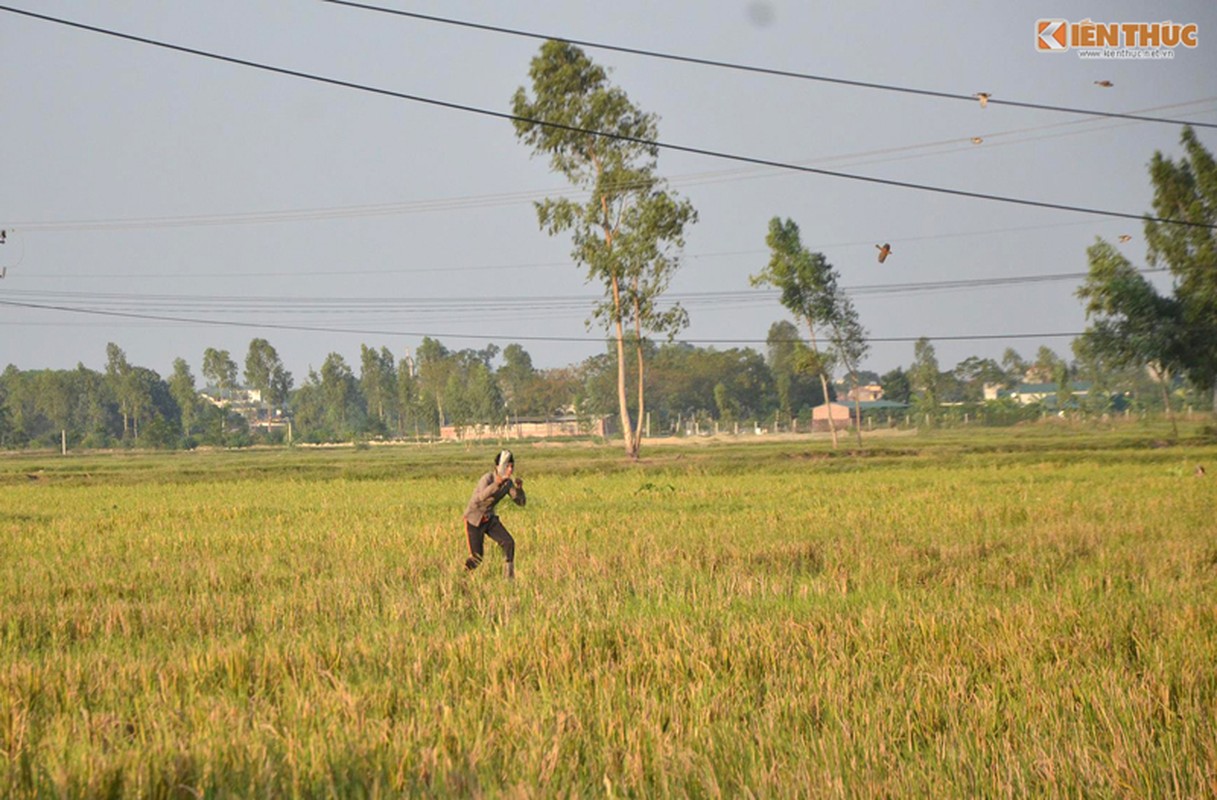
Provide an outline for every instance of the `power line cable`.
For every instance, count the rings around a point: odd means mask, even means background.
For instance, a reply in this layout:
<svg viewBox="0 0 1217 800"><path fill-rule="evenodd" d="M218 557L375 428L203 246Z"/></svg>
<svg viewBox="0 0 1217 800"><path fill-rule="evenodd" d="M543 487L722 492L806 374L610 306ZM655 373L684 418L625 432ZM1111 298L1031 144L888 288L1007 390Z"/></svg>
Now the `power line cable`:
<svg viewBox="0 0 1217 800"><path fill-rule="evenodd" d="M1217 225L1050 202L1033 200L835 171L761 158L635 137L544 120L533 119L498 111L361 84L200 50L1 5L0 10L65 26L174 51L273 73L447 109L515 122L522 122L596 137L622 141L689 154L830 177L959 197L1086 214L1217 230Z"/></svg>
<svg viewBox="0 0 1217 800"><path fill-rule="evenodd" d="M12 222L9 227L30 231L89 231L242 225L391 216L501 207L553 196L574 196L576 191L564 187L550 190L543 189L373 204L171 216ZM800 164L847 162L853 167L975 151L970 139L953 138L907 145L873 149L794 162ZM1088 134L1132 122L1118 122L1113 125L1096 126L1096 120L1084 119L982 134L986 150L1055 138ZM738 167L730 169L680 174L668 178L667 183L677 186L694 186L773 177L787 173L767 168ZM1147 110L1203 105L1213 102L1217 97L1206 97L1187 102L1151 107ZM1075 129L1029 137L1020 135L1071 127ZM913 237L893 237L909 242ZM1023 230L1050 226L1032 226Z"/></svg>
<svg viewBox="0 0 1217 800"><path fill-rule="evenodd" d="M341 328L337 327L244 322L102 310L0 300L0 306L57 311L80 314L194 325L344 334L404 337L428 337L437 339L487 341L537 341L579 343L604 342L603 338L546 336L511 334L472 334ZM932 341L969 341L1052 338L1074 338L1082 334L1075 332L1049 332L1043 333L976 334L905 337L868 337L867 341L873 343L907 343L925 339ZM770 343L769 339L681 338L674 341L689 344L728 344L741 345Z"/></svg>
<svg viewBox="0 0 1217 800"><path fill-rule="evenodd" d="M119 273L41 272L21 275L22 280L57 280L65 278L76 280L92 279L110 281L116 278L133 278L158 280L202 280L213 281L218 278L256 278L385 275L449 272L488 271L552 268L570 268L577 265L568 260L551 262L528 262L499 264L447 265L377 269L344 269L273 271L258 272L247 270L224 272L209 270L205 273L173 274L143 272L131 273ZM1040 225L1018 226L910 236L892 235L890 240L904 243L963 238L1081 226L1092 224L1089 220L1083 220ZM743 250L717 251L684 254L682 259L693 260L765 255L770 252L764 248ZM865 247L869 250L873 245L873 239L842 242L816 243L814 248L819 250L841 248Z"/></svg>
<svg viewBox="0 0 1217 800"><path fill-rule="evenodd" d="M738 71L863 88L977 103L974 94L962 94L833 77L675 54L639 48L628 47L454 19L398 9L391 9L345 0L322 0L332 5L343 6L453 26L540 40L554 40L588 48ZM1002 99L989 97L988 104L1081 115L1196 127L1217 128L1217 123L1210 123L1095 110Z"/></svg>
<svg viewBox="0 0 1217 800"><path fill-rule="evenodd" d="M150 306L160 308L168 306L218 309L234 313L267 312L430 312L447 314L456 309L476 311L479 315L488 310L506 310L515 317L519 311L536 310L583 309L604 298L593 295L539 295L474 298L458 296L391 297L377 296L326 296L322 297L269 295L195 295L119 292L97 292L13 289L6 296L25 300L74 302L87 300L93 304L134 308ZM981 289L1086 279L1088 272L1072 272L912 282L844 285L840 289L852 296L875 296L947 290ZM695 307L706 305L770 303L780 294L776 289L748 288L664 293L663 300ZM1164 268L1138 268L1141 274L1165 274Z"/></svg>
<svg viewBox="0 0 1217 800"><path fill-rule="evenodd" d="M13 222L9 227L32 231L84 231L241 225L372 217L501 207L553 196L574 196L576 192L567 187L547 190L542 189L373 204L189 215ZM953 138L900 146L879 148L793 162L800 164L819 164L842 162L857 166L969 152L974 152L975 144L968 138ZM1054 138L1087 134L1132 122L1118 122L1113 125L1096 126L1096 120L1084 119L985 133L981 137L986 143L986 150ZM730 169L695 172L668 177L667 183L677 186L703 185L771 177L786 173L781 170L751 167L738 167ZM1153 107L1144 110L1185 107L1212 103L1217 97L1207 97L1185 102ZM1028 138L1021 136L1055 129L1056 132Z"/></svg>

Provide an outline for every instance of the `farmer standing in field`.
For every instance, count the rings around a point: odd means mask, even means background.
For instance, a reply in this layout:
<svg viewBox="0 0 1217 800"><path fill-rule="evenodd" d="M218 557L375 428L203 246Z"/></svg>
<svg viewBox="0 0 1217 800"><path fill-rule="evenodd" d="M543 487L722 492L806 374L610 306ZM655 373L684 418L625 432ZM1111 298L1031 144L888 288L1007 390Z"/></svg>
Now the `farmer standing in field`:
<svg viewBox="0 0 1217 800"><path fill-rule="evenodd" d="M502 547L506 562L505 573L508 578L514 578L514 540L493 510L499 501L508 495L519 506L524 506L526 502L522 479L514 478L514 456L509 450L503 450L495 458L495 468L486 474L478 481L464 514L465 531L470 555L465 562L466 571L477 569L483 559L484 538L488 536Z"/></svg>

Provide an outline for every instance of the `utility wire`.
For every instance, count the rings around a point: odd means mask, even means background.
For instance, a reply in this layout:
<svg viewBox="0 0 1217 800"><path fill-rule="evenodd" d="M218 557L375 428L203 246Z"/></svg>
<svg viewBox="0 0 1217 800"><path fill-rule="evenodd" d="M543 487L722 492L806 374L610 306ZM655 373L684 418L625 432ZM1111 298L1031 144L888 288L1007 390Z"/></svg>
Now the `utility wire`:
<svg viewBox="0 0 1217 800"><path fill-rule="evenodd" d="M197 295L31 290L15 289L6 296L30 301L57 302L91 301L95 305L163 308L168 305L201 308L216 307L234 313L275 311L316 312L366 311L451 313L455 309L465 309L480 315L489 310L505 310L517 315L520 310L549 311L563 309L584 309L603 298L590 295L539 295L485 298L449 296L408 297L334 296L317 297L270 295ZM844 293L853 296L876 296L945 290L981 289L1086 279L1088 272L1064 273L841 286ZM663 300L695 306L735 303L771 303L779 294L778 290L753 288L664 293ZM1141 274L1166 273L1163 268L1138 268Z"/></svg>
<svg viewBox="0 0 1217 800"><path fill-rule="evenodd" d="M577 192L569 188L558 188L371 204L170 216L28 221L11 222L10 228L28 231L90 231L265 224L335 219L378 217L502 207L554 196L576 196ZM801 165L846 162L852 167L974 152L975 144L969 138L953 138L896 147L880 148L794 162ZM1124 121L1097 127L1094 120L1085 119L983 134L985 150L1062 137L1084 135L1132 123ZM751 167L736 168L680 174L669 177L666 182L675 186L697 186L767 178L787 174L781 170ZM1152 108L1167 108L1210 103L1217 98L1208 97L1191 101ZM1075 129L1028 137L1018 135L1068 127ZM614 188L629 188L629 184L614 184ZM893 237L909 242L914 237Z"/></svg>
<svg viewBox="0 0 1217 800"><path fill-rule="evenodd" d="M704 58L685 56L638 48L621 46L442 17L397 9L391 9L345 0L322 0L330 4L360 9L430 22L540 40L555 40L583 47L659 59L788 78L970 102L977 103L976 96L832 77ZM1211 123L1155 117L1127 113L1111 112L1009 100L989 97L988 104L1082 115L1207 128L1217 128L1217 123Z"/></svg>
<svg viewBox="0 0 1217 800"><path fill-rule="evenodd" d="M780 169L960 197L1079 213L1217 230L1217 225L1020 198L970 191L803 166L780 161L646 139L521 116L357 83L223 55L0 5L0 10L48 22L156 47L306 80L395 98L427 105L504 120L548 127L600 138L613 139L678 152Z"/></svg>
<svg viewBox="0 0 1217 800"><path fill-rule="evenodd" d="M375 269L344 269L272 271L241 270L225 272L209 270L204 273L172 274L153 272L119 273L109 271L89 274L76 272L41 272L21 275L22 280L56 280L66 278L77 280L111 280L117 278L135 278L155 280L183 280L192 279L212 281L218 278L255 278L382 275L484 271L561 268L577 266L575 262L567 260L550 262L526 262L497 264L445 265ZM1091 224L1089 220L1083 220L1039 225L1021 226L908 236L894 235L888 238L903 243L943 240L1072 227ZM768 249L747 249L684 254L682 258L691 261L709 259L760 256L768 255ZM873 247L873 239L842 242L815 243L814 248L820 250L842 248Z"/></svg>
<svg viewBox="0 0 1217 800"><path fill-rule="evenodd" d="M604 342L604 338L523 335L517 334L469 334L342 328L337 327L245 322L77 308L63 306L0 300L0 306L44 310L51 310L71 313L194 325L364 335L482 341L537 341L579 343ZM868 337L867 341L874 343L907 343L925 339L933 341L967 341L1052 338L1074 338L1082 334L1075 332L1051 332L1045 333L976 334L906 337ZM690 344L770 344L770 339L679 338L673 341Z"/></svg>
<svg viewBox="0 0 1217 800"><path fill-rule="evenodd" d="M548 190L542 189L373 204L171 216L12 222L9 227L29 231L87 231L265 224L333 219L362 218L501 207L554 196L574 196L577 192L565 187ZM969 138L953 138L895 147L880 148L812 159L795 163L814 164L846 161L852 167L929 157L974 152L975 145ZM1003 131L988 132L983 135L986 150L1055 138L1087 134L1133 123L1123 122L1096 127L1096 120L1082 119ZM680 174L668 178L667 183L676 186L704 185L771 177L785 173L765 168L736 167L729 169ZM1206 97L1187 102L1151 107L1144 111L1211 104L1217 97ZM1074 129L1028 137L1020 136L1061 128ZM894 237L906 242L924 237ZM1024 230L1052 226L1033 226Z"/></svg>

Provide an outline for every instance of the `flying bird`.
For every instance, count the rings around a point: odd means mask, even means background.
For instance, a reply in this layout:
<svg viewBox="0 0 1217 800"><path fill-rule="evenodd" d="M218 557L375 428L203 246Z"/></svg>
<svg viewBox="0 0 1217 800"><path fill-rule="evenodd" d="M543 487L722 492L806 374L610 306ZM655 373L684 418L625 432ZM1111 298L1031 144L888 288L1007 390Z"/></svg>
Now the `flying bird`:
<svg viewBox="0 0 1217 800"><path fill-rule="evenodd" d="M0 230L0 244L5 244L6 242L7 230Z"/></svg>
<svg viewBox="0 0 1217 800"><path fill-rule="evenodd" d="M1123 243L1127 242L1131 240L1132 236L1127 234L1123 234L1118 237L1119 242Z"/></svg>
<svg viewBox="0 0 1217 800"><path fill-rule="evenodd" d="M879 250L878 259L879 263L884 263L885 259L893 252L889 243L885 243L881 245L876 244L875 247Z"/></svg>
<svg viewBox="0 0 1217 800"><path fill-rule="evenodd" d="M986 107L988 102L992 95L991 93L987 92L978 92L973 95L979 102L982 108Z"/></svg>
<svg viewBox="0 0 1217 800"><path fill-rule="evenodd" d="M1105 80L1100 80L1094 81L1095 85L1106 88L1110 88L1114 86L1114 84L1112 81L1104 79Z"/></svg>
<svg viewBox="0 0 1217 800"><path fill-rule="evenodd" d="M983 142L983 138L978 136L974 136L969 140L974 144L979 144Z"/></svg>

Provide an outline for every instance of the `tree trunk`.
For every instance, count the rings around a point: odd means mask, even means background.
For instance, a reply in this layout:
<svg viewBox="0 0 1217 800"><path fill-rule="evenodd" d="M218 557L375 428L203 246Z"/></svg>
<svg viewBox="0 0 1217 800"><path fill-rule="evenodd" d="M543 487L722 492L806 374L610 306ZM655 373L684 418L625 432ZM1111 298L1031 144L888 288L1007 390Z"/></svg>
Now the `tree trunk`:
<svg viewBox="0 0 1217 800"><path fill-rule="evenodd" d="M616 331L616 340L618 375L618 393L619 409L626 454L632 459L638 459L639 445L635 438L629 416L625 380L624 351L624 329L622 321L622 315L620 282L617 275L611 277L611 288L613 299L613 318ZM611 224L607 196L602 194L600 198L603 215L602 229L604 233L606 249L612 251L614 236L614 229ZM598 178L602 173L602 167L593 149L591 156Z"/></svg>
<svg viewBox="0 0 1217 800"><path fill-rule="evenodd" d="M825 405L834 449L838 449L838 438L835 426L835 421L833 417L826 376L821 371L820 376Z"/></svg>
<svg viewBox="0 0 1217 800"><path fill-rule="evenodd" d="M644 378L645 374L640 317L640 313L636 301L634 310L635 316L638 395L637 419L635 424L634 439L634 451L630 456L635 459L639 459L640 454L643 422L645 417L644 410Z"/></svg>
<svg viewBox="0 0 1217 800"><path fill-rule="evenodd" d="M821 367L819 375L821 382L824 402L830 430L834 450L838 448L838 438L833 417L826 375ZM807 323L809 327L809 331L812 344L812 348L818 359L818 347L814 330L814 324L812 320L808 318Z"/></svg>
<svg viewBox="0 0 1217 800"><path fill-rule="evenodd" d="M1178 430L1176 421L1170 400L1169 385L1169 374L1165 370L1159 373L1159 377L1167 416L1172 426L1172 435L1174 439L1178 440Z"/></svg>
<svg viewBox="0 0 1217 800"><path fill-rule="evenodd" d="M851 370L850 374L853 386L854 396L854 407L855 417L854 421L855 425L857 442L860 449L863 447L860 413L859 386L859 382L856 371Z"/></svg>
<svg viewBox="0 0 1217 800"><path fill-rule="evenodd" d="M636 459L638 455L638 449L634 440L633 429L629 416L626 392L624 356L624 331L621 319L620 290L618 279L614 277L611 285L614 302L614 322L616 330L616 339L618 378L618 394L619 408L626 453L630 458Z"/></svg>

